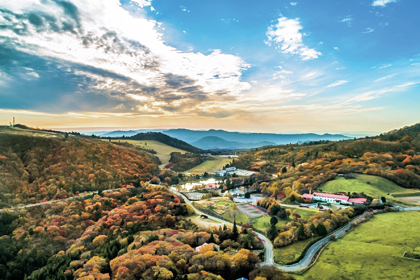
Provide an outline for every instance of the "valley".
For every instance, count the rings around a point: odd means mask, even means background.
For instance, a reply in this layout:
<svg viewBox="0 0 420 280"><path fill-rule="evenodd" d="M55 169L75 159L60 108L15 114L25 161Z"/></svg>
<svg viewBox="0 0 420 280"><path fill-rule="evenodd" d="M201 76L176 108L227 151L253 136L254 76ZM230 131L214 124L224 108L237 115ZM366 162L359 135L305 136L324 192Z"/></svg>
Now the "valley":
<svg viewBox="0 0 420 280"><path fill-rule="evenodd" d="M202 155L186 151L155 140L106 139L56 132L45 133L34 128L2 129L0 136L0 164L1 202L0 220L4 237L0 237L0 250L10 250L0 262L0 267L8 279L23 279L21 272L30 273L32 279L41 279L50 273L49 263L60 257L59 251L65 248L71 261L62 263L61 274L68 279L72 274L79 280L85 275L107 279L109 274L116 279L127 279L131 273L139 273L126 268L127 258L142 260L143 256L156 245L169 250L167 237L159 237L163 231L178 228L176 240L191 247L210 242L222 247L222 251L211 253L224 260L227 267L240 252L254 263L243 271L231 270L232 275L210 267L208 272L223 275L227 279L251 273L269 273L258 270L256 264L271 265L283 279L323 279L326 268L339 278L343 275L374 277L352 258L367 259L373 263L392 252L416 254L417 250L410 237L417 226L414 222L419 211L415 206L419 191L415 188L407 188L416 182L417 158L412 152L401 151L397 141L362 140L268 147L240 152L235 158ZM44 260L30 264L25 271L18 268L32 254L30 244L19 241L17 248L8 246L2 240L32 240L36 247L42 245L48 233L54 240L50 249L42 252ZM336 202L303 201L312 192L363 199L364 203L347 205ZM399 244L393 236L385 239L370 237L375 232L391 232L391 227L397 236L404 235L404 245ZM197 275L198 271L164 267L161 273L184 275ZM185 171L172 171L174 163L194 163L198 157L204 161ZM190 235L191 230L200 230L205 237L199 241L186 241L181 235ZM365 146L374 151L373 143L389 147L394 151L383 153L366 152ZM17 257L12 255L17 249L25 251L27 256L12 265L6 261ZM157 135L164 142L189 147L178 140ZM218 177L212 173L227 166L235 170ZM349 145L360 157L345 158ZM90 269L92 261L102 263L99 269ZM33 190L43 186L47 192L32 194ZM64 243L69 237L77 241L69 247ZM412 171L408 181L398 176ZM347 259L348 250L361 252ZM200 251L188 262L193 266ZM43 221L54 214L56 222ZM418 143L414 141L402 148L414 147ZM30 163L45 162L35 169ZM82 225L74 232L69 231L82 221ZM381 158L394 159L392 166ZM405 272L409 280L414 269ZM20 167L22 171L10 169L12 165ZM392 243L402 247L397 251L392 247ZM412 259L401 259L401 266ZM142 272L154 271L153 265ZM369 248L367 256L362 255L365 248ZM372 252L377 252L377 258L371 257ZM152 138L156 136L148 134L144 138ZM26 170L30 177L22 177ZM38 226L40 219L44 226ZM111 269L105 269L107 262ZM23 215L26 219L17 218Z"/></svg>

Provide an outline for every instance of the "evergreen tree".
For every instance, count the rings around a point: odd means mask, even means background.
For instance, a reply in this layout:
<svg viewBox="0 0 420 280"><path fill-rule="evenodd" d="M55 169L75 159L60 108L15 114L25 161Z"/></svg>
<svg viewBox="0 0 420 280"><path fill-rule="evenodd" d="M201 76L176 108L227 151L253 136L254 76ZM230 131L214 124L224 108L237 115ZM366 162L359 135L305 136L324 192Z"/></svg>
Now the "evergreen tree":
<svg viewBox="0 0 420 280"><path fill-rule="evenodd" d="M305 234L303 223L301 224L300 225L297 232L298 239L302 240L305 239L306 235Z"/></svg>
<svg viewBox="0 0 420 280"><path fill-rule="evenodd" d="M316 228L317 234L321 236L326 236L328 233L326 228L321 222Z"/></svg>
<svg viewBox="0 0 420 280"><path fill-rule="evenodd" d="M311 224L310 227L311 232L315 234L317 233L316 228L314 224Z"/></svg>
<svg viewBox="0 0 420 280"><path fill-rule="evenodd" d="M239 235L236 223L236 219L234 219L233 230L233 240L235 241L237 240Z"/></svg>
<svg viewBox="0 0 420 280"><path fill-rule="evenodd" d="M215 243L216 242L212 231L209 239L207 243Z"/></svg>

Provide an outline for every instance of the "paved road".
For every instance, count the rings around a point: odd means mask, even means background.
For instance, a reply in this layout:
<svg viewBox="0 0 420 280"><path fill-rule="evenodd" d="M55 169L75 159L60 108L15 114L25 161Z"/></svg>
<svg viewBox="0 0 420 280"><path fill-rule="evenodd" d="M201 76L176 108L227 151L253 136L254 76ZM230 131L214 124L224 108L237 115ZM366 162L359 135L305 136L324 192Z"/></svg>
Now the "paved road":
<svg viewBox="0 0 420 280"><path fill-rule="evenodd" d="M304 257L304 258L297 263L292 265L279 265L274 263L273 252L273 245L271 241L265 236L257 232L255 232L260 239L265 240L263 241L265 248L265 261L259 265L276 265L280 269L287 272L291 272L303 270L309 266L317 251L329 241L329 237L334 234L337 238L346 234L348 229L350 229L352 223L357 217L342 227L332 232L325 237L318 241L309 248ZM179 192L174 192L179 195L183 196L186 204L190 205L199 215L209 215L206 213L204 213L195 208L189 200ZM213 220L232 226L234 225L216 217L212 216ZM420 210L420 207L414 207L412 208L402 208L402 210L407 211L411 211Z"/></svg>
<svg viewBox="0 0 420 280"><path fill-rule="evenodd" d="M258 237L259 238L264 241L263 242L265 247L265 261L260 265L270 265L274 264L273 251L273 246L270 240L265 236L257 232L255 232ZM191 206L196 212L197 214L202 215L209 215L206 213L204 213L200 211L194 207L189 199L184 195L183 194L176 191L172 191L175 193L183 197L186 204ZM227 225L233 227L233 224L224 220L218 218L211 215L211 219L216 221Z"/></svg>
<svg viewBox="0 0 420 280"><path fill-rule="evenodd" d="M265 236L257 232L254 233L262 240L265 247L265 261L259 264L262 265L276 265L280 269L284 271L290 272L303 270L308 267L316 252L324 245L329 241L329 237L333 234L337 237L343 236L350 227L352 222L355 218L351 222L331 233L322 239L313 244L306 253L303 259L296 264L283 266L274 263L273 246L272 242ZM70 197L66 199L55 200L15 207L14 208L0 209L0 212L6 210L28 208L37 206L45 204L49 204L59 202L65 200L74 199L78 197ZM209 215L200 211L194 207L189 199L183 194L173 190L171 191L183 197L186 204L191 206L195 210L197 214L202 215ZM233 224L231 223L213 216L212 215L212 219L220 223L228 225L233 227ZM419 211L420 207L399 207L403 211ZM98 192L89 192L85 196L91 195ZM103 192L119 190L117 189L113 189L111 190L106 190Z"/></svg>

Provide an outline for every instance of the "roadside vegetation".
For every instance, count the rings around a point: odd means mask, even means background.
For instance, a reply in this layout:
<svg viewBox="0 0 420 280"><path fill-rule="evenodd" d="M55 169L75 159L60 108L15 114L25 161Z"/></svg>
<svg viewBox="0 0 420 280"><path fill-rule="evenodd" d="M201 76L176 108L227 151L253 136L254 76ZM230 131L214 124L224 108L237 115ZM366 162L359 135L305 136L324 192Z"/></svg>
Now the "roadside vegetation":
<svg viewBox="0 0 420 280"><path fill-rule="evenodd" d="M292 244L285 247L279 248L274 249L274 259L275 263L282 265L287 265L292 264L296 262L300 259L307 248L308 248L317 241L322 238L318 236L307 240L298 241Z"/></svg>
<svg viewBox="0 0 420 280"><path fill-rule="evenodd" d="M418 279L420 268L420 262L403 257L404 252L412 253L419 249L418 236L420 212L413 212L408 212L391 213L376 215L370 222L361 225L345 236L332 243L325 248L317 262L311 269L301 276L296 276L297 279L313 280L320 279L376 279L380 278L393 279Z"/></svg>

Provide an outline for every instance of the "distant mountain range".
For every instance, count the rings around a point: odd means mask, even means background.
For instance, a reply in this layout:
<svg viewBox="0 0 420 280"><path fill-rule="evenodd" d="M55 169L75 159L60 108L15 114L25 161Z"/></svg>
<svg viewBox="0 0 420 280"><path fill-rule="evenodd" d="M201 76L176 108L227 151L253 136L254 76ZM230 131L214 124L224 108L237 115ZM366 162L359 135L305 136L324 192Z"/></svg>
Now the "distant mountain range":
<svg viewBox="0 0 420 280"><path fill-rule="evenodd" d="M232 141L227 141L219 137L215 136L206 136L197 141L193 142L192 145L199 148L209 150L215 150L220 149L224 150L226 149L230 150L245 149L261 147L270 145L274 145L277 143L272 142L264 141L256 143L247 143Z"/></svg>
<svg viewBox="0 0 420 280"><path fill-rule="evenodd" d="M254 148L269 145L273 145L295 143L303 143L311 141L329 140L334 141L349 139L353 139L351 137L340 134L317 134L313 133L293 134L258 133L229 132L222 130L207 130L207 131L183 129L171 129L167 130L141 130L115 131L97 134L103 137L129 137L145 131L162 132L162 133L177 139L184 141L189 144L205 149L237 149ZM208 137L217 137L215 138L206 138Z"/></svg>

